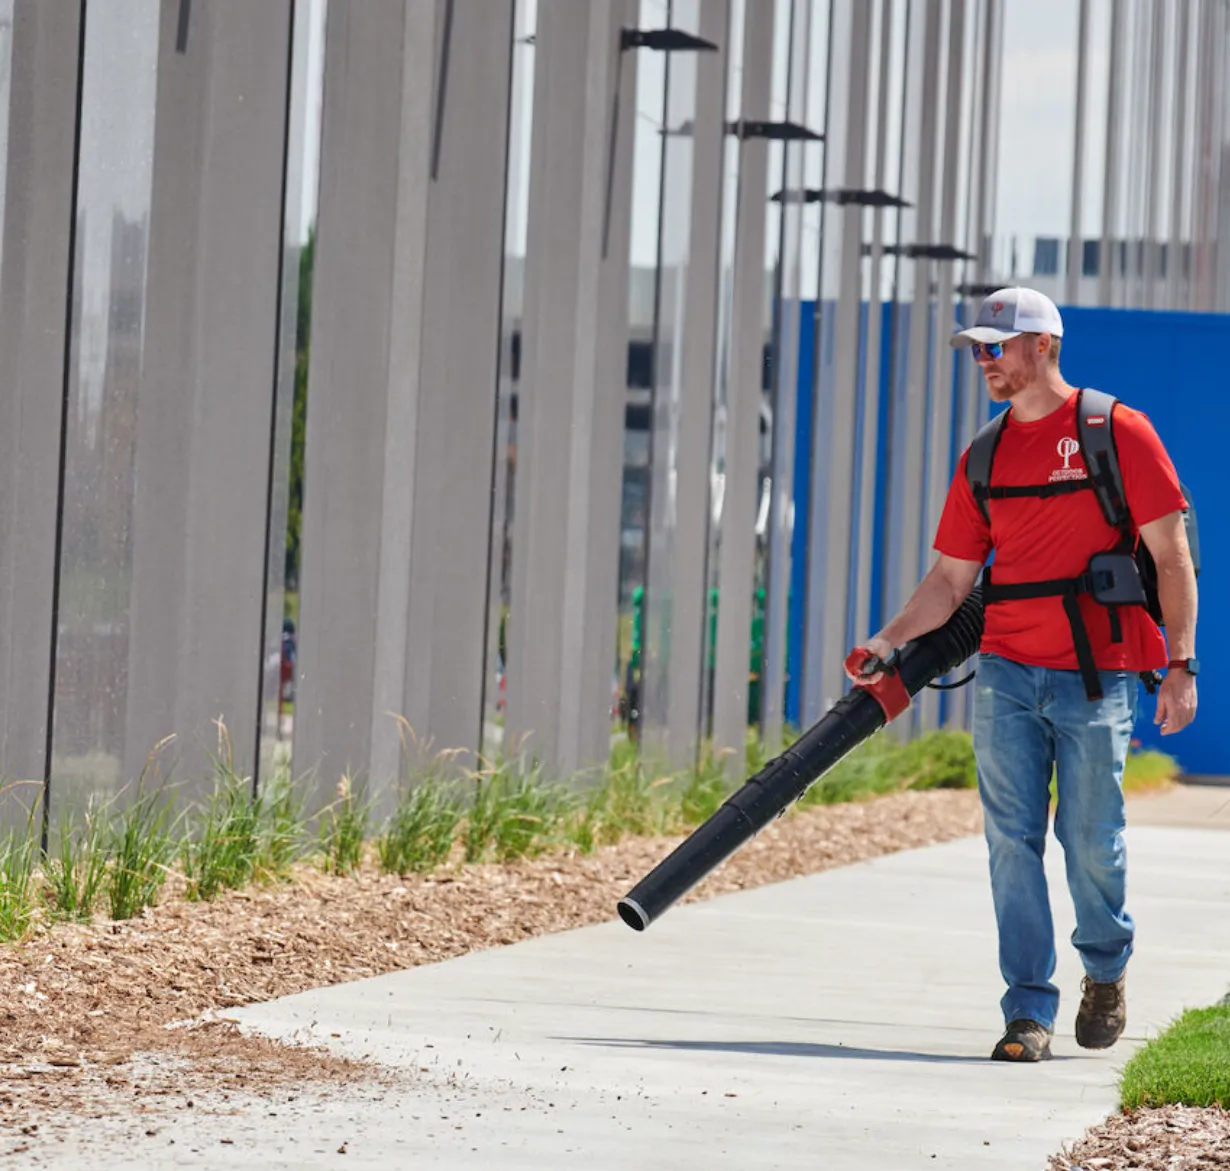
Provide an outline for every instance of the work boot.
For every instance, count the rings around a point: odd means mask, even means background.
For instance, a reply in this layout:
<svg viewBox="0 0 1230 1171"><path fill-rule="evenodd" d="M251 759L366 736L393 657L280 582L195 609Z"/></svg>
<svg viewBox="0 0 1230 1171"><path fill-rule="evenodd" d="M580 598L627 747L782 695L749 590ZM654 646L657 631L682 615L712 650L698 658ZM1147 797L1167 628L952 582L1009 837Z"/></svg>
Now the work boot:
<svg viewBox="0 0 1230 1171"><path fill-rule="evenodd" d="M1020 1018L1009 1023L1004 1034L992 1052L991 1060L1015 1062L1035 1062L1051 1059L1050 1043L1054 1032L1033 1019Z"/></svg>
<svg viewBox="0 0 1230 1171"><path fill-rule="evenodd" d="M1082 999L1075 1023L1076 1040L1081 1047L1092 1049L1103 1049L1112 1046L1124 1032L1126 1021L1125 976L1121 975L1115 982L1097 982L1086 976L1082 982Z"/></svg>

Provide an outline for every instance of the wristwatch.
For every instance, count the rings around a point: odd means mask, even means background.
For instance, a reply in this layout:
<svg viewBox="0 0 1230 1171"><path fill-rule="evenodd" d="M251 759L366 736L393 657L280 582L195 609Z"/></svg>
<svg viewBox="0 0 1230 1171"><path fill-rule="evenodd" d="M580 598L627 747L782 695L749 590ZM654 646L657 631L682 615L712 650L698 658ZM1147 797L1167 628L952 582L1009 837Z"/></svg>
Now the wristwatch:
<svg viewBox="0 0 1230 1171"><path fill-rule="evenodd" d="M1199 671L1199 661L1195 658L1187 658L1185 659L1173 659L1167 662L1168 670L1180 669L1184 670L1193 677L1198 675Z"/></svg>

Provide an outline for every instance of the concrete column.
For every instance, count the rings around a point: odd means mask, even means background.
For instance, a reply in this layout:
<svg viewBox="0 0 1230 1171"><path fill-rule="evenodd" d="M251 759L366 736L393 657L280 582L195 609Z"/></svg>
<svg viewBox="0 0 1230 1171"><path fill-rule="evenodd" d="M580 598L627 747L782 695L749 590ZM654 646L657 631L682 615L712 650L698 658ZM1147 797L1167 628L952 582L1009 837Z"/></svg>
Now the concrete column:
<svg viewBox="0 0 1230 1171"><path fill-rule="evenodd" d="M937 306L930 402L927 419L926 496L921 538L924 546L923 560L928 567L935 557L931 550L952 475L951 440L954 421L953 373L955 357L947 336L955 316L954 261L942 261L936 266ZM944 144L940 182L936 243L955 244L956 238L960 153L969 149L961 133L965 72L965 0L950 0L947 59L947 76L944 99ZM940 693L929 689L916 701L922 727L929 730L939 724Z"/></svg>
<svg viewBox="0 0 1230 1171"><path fill-rule="evenodd" d="M380 793L401 768L398 715L429 750L462 749L461 763L471 763L480 744L494 418L495 414L512 13L512 0L382 0L329 6L306 454L299 678L294 753L296 771L317 767L325 790L344 773L368 773Z"/></svg>
<svg viewBox="0 0 1230 1171"><path fill-rule="evenodd" d="M813 428L808 587L806 603L802 701L803 724L813 723L846 691L843 663L851 633L850 569L861 535L853 527L857 462L856 433L861 384L860 357L863 311L863 205L831 203L825 207L821 332L817 347L817 409ZM870 103L872 7L860 0L838 0L834 7L831 95L835 105L825 149L830 152L829 187L854 190L867 189L868 108Z"/></svg>
<svg viewBox="0 0 1230 1171"><path fill-rule="evenodd" d="M1119 213L1121 193L1119 184L1123 111L1124 107L1123 56L1126 42L1124 0L1112 0L1109 42L1109 65L1106 104L1106 143L1103 174L1103 222L1099 253L1098 304L1102 307L1112 307L1115 303L1117 259L1120 218Z"/></svg>
<svg viewBox="0 0 1230 1171"><path fill-rule="evenodd" d="M1084 175L1084 163L1087 99L1087 81L1089 44L1090 0L1079 0L1076 92L1074 118L1074 144L1070 201L1070 223L1066 262L1065 301L1070 305L1079 305L1079 294L1083 263L1083 226L1082 222Z"/></svg>
<svg viewBox="0 0 1230 1171"><path fill-rule="evenodd" d="M1171 72L1173 99L1173 129L1171 141L1171 161L1168 175L1170 191L1170 217L1165 279L1166 283L1165 307L1178 311L1186 305L1187 278L1183 268L1184 249L1187 245L1184 235L1184 222L1190 179L1190 154L1188 147L1191 131L1190 74L1191 54L1190 31L1191 5L1179 5L1176 14L1177 26Z"/></svg>
<svg viewBox="0 0 1230 1171"><path fill-rule="evenodd" d="M510 629L506 744L537 758L550 773L562 774L606 762L609 752L617 612L617 578L626 362L632 124L636 83L636 54L620 50L620 29L635 26L636 6L631 0L543 0L539 3L518 435Z"/></svg>
<svg viewBox="0 0 1230 1171"><path fill-rule="evenodd" d="M762 374L765 231L768 144L762 139L748 138L741 141L730 317L730 343L719 376L726 384L725 451L718 560L719 594L713 699L713 752L726 754L727 769L740 777L744 771L751 614L754 576L756 510L760 487L757 481ZM772 79L774 6L752 1L746 7L743 44L740 119L768 119Z"/></svg>
<svg viewBox="0 0 1230 1171"><path fill-rule="evenodd" d="M49 5L36 0L18 0L12 7L8 112L7 155L0 163L5 167L0 278L0 478L0 777L40 780L45 776L56 572L62 413L65 378L65 348L74 233L74 169L80 74L81 5L72 3Z"/></svg>
<svg viewBox="0 0 1230 1171"><path fill-rule="evenodd" d="M662 338L657 369L667 451L653 489L655 509L665 519L661 531L670 538L650 547L650 580L643 698L644 753L677 767L686 767L696 760L701 719L702 671L706 606L706 552L710 526L709 503L717 324L719 237L722 212L721 172L725 131L723 113L724 79L729 60L727 48L728 0L707 0L697 5L695 34L719 46L719 51L679 55L671 63L667 132L691 121L691 135L668 134L665 149L663 252L667 266L663 284L672 300L660 310L671 336Z"/></svg>
<svg viewBox="0 0 1230 1171"><path fill-rule="evenodd" d="M257 5L236 0L193 6L186 20L178 0L162 0L160 24L146 307L137 407L132 535L132 576L124 774L135 779L155 742L175 733L179 780L211 783L208 753L217 747L216 719L226 723L238 768L252 769L261 664L261 616L265 600L266 518L276 351L291 4L285 0Z"/></svg>
<svg viewBox="0 0 1230 1171"><path fill-rule="evenodd" d="M888 549L884 615L889 619L902 607L923 575L926 547L922 536L924 450L934 306L931 287L935 269L932 259L902 260L899 299L900 312L895 319L893 430L890 436ZM940 39L944 15L943 4L912 5L909 34L903 122L904 160L901 196L915 205L902 217L902 245L936 243L936 149L938 138Z"/></svg>

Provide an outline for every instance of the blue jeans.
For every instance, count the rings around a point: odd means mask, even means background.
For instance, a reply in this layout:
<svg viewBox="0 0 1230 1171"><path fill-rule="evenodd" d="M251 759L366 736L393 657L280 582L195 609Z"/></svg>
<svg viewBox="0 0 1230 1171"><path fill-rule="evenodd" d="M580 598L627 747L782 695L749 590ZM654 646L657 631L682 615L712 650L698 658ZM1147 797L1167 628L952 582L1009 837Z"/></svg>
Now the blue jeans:
<svg viewBox="0 0 1230 1171"><path fill-rule="evenodd" d="M1049 785L1054 765L1057 782L1056 836L1064 848L1067 878L1077 923L1072 938L1088 976L1101 983L1117 980L1132 953L1134 925L1125 908L1124 802L1121 787L1125 760L1137 712L1138 677L1130 672L1101 672L1103 699L1089 702L1079 673L1029 666L984 653L981 657L975 683L973 738L989 853L992 892L998 929L1001 972L1008 988L1001 1002L1005 1022L1027 1017L1053 1029L1060 995L1052 980L1056 962L1054 932L1043 860L1048 825Z"/></svg>

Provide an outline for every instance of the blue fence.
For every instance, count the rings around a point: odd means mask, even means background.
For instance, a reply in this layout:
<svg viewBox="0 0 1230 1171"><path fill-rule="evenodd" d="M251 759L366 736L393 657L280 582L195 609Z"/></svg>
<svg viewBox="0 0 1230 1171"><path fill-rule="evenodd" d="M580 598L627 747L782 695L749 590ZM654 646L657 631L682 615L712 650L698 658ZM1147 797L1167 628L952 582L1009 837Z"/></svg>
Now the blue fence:
<svg viewBox="0 0 1230 1171"><path fill-rule="evenodd" d="M1230 577L1230 524L1220 510L1220 492L1230 486L1221 451L1230 422L1230 389L1221 387L1220 356L1230 350L1230 316L1143 311L1070 308L1063 310L1066 328L1062 366L1069 383L1103 388L1150 417L1194 498L1200 520L1202 567L1198 651L1201 662L1200 712L1194 725L1176 737L1161 737L1153 724L1154 700L1144 697L1136 736L1144 745L1159 747L1176 756L1187 773L1230 775L1230 743L1219 734L1219 714L1230 706L1230 615L1219 608L1223 585ZM795 471L795 516L791 600L805 598L804 571L812 417L811 386L814 356L811 304L805 306L800 342L798 426ZM882 622L879 589L888 539L882 470L886 460L890 329L886 315L881 375L876 531L874 535L872 622ZM787 719L798 722L797 664L801 654L801 623L792 605L788 643Z"/></svg>

